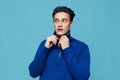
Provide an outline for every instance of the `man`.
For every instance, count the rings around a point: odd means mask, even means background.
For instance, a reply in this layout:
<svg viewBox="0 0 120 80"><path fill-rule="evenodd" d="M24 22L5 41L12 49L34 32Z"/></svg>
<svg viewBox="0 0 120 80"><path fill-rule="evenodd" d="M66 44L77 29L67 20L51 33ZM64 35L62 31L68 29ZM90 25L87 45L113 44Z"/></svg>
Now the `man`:
<svg viewBox="0 0 120 80"><path fill-rule="evenodd" d="M73 20L73 19L75 15L74 11L73 11L69 8L65 6L59 6L55 8L52 15L54 23L54 27L55 31L52 36L47 37L47 39L42 42L41 43L37 51L34 59L31 63L29 67L30 74L33 78L34 77L40 76L40 80L88 80L90 74L89 70L90 64L90 57L89 50L86 44L82 42L71 37L70 32L70 28L72 24Z"/></svg>

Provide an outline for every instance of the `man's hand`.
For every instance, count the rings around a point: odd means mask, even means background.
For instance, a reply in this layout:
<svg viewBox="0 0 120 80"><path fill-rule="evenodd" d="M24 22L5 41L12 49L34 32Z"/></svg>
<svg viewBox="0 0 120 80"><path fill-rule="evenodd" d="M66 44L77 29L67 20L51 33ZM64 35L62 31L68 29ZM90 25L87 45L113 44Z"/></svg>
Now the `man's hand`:
<svg viewBox="0 0 120 80"><path fill-rule="evenodd" d="M50 48L54 45L56 45L57 41L57 37L54 35L47 37L45 45L46 48Z"/></svg>
<svg viewBox="0 0 120 80"><path fill-rule="evenodd" d="M59 41L58 46L61 46L62 49L68 48L69 46L69 38L68 40L67 36L63 35L63 37L62 35Z"/></svg>

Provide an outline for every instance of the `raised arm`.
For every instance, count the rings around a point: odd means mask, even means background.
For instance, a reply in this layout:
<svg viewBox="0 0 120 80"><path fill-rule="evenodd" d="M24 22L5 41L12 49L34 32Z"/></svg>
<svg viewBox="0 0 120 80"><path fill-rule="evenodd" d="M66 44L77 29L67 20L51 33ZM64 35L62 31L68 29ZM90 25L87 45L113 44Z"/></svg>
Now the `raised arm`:
<svg viewBox="0 0 120 80"><path fill-rule="evenodd" d="M79 48L76 47L80 47L78 46L75 47L77 48L73 47L72 48L70 47L63 50L63 53L65 57L66 63L71 74L75 80L88 80L90 74L89 70L90 64L90 57L89 50L87 46L88 45L83 44L85 45L79 46L81 47ZM73 48L75 49L72 49Z"/></svg>
<svg viewBox="0 0 120 80"><path fill-rule="evenodd" d="M44 69L45 63L46 65L46 61L48 50L49 49L44 46L45 42L44 40L40 45L38 49L34 58L34 59L29 66L29 71L31 76L35 78L36 77L42 74L42 73Z"/></svg>

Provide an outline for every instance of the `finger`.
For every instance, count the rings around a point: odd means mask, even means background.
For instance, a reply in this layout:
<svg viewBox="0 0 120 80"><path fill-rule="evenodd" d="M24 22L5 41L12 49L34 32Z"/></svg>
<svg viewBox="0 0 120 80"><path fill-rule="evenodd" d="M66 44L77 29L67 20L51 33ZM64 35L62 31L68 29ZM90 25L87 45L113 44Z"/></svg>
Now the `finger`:
<svg viewBox="0 0 120 80"><path fill-rule="evenodd" d="M68 38L64 35L60 38L63 39Z"/></svg>
<svg viewBox="0 0 120 80"><path fill-rule="evenodd" d="M65 36L64 34L63 38L67 38L66 34Z"/></svg>
<svg viewBox="0 0 120 80"><path fill-rule="evenodd" d="M56 45L57 41L57 37L54 35L52 35L50 39L51 39L50 42L51 43L54 45Z"/></svg>
<svg viewBox="0 0 120 80"><path fill-rule="evenodd" d="M54 39L53 44L56 45L57 41L55 40Z"/></svg>
<svg viewBox="0 0 120 80"><path fill-rule="evenodd" d="M61 43L59 41L58 46L59 47L61 47Z"/></svg>
<svg viewBox="0 0 120 80"><path fill-rule="evenodd" d="M54 45L53 41L50 41L49 46L50 46Z"/></svg>
<svg viewBox="0 0 120 80"><path fill-rule="evenodd" d="M53 35L52 35L54 39L57 39L57 36Z"/></svg>
<svg viewBox="0 0 120 80"><path fill-rule="evenodd" d="M50 41L50 44L53 44L53 41Z"/></svg>

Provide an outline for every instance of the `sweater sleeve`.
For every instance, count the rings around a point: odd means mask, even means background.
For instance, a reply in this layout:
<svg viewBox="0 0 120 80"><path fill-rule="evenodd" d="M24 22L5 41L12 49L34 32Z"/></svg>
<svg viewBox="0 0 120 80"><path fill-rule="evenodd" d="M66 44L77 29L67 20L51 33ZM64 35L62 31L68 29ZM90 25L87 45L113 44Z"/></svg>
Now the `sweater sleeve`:
<svg viewBox="0 0 120 80"><path fill-rule="evenodd" d="M48 52L48 47L47 49L44 45L45 41L43 41L40 45L38 49L34 58L34 59L29 66L29 72L32 78L33 77L34 78L42 74L42 72L43 72L46 61L47 54Z"/></svg>
<svg viewBox="0 0 120 80"><path fill-rule="evenodd" d="M65 57L66 63L68 67L68 69L72 76L75 80L88 80L90 74L89 70L90 64L90 57L89 50L86 44L85 44L83 45L82 45L80 50L79 51L77 49L79 48L75 49L77 48L71 49L70 47L63 50L63 53ZM74 51L75 50L76 50L78 51ZM77 52L79 53L76 53Z"/></svg>

